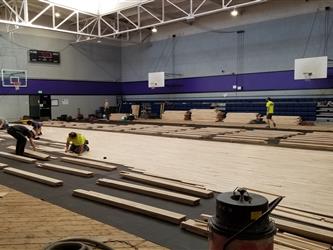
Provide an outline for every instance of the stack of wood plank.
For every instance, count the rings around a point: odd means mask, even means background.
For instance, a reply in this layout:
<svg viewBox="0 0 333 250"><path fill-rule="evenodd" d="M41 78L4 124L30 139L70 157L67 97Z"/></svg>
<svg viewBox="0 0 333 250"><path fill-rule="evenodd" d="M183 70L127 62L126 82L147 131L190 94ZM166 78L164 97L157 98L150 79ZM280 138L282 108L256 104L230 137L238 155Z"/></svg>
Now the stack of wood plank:
<svg viewBox="0 0 333 250"><path fill-rule="evenodd" d="M317 223L311 225L312 221L308 218L309 214L302 212L302 215L294 215L299 217L304 216L302 220L297 222L293 221L292 222L285 219L279 219L274 215L274 220L278 230L277 234L274 237L274 249L293 249L312 250L316 249L327 250L331 249L333 242L332 228L333 222L324 222L324 224L318 219ZM208 224L208 220L212 215L201 214L199 219L194 220L190 219L182 222L180 227L183 229L202 236L206 237L209 235ZM293 210L291 209L291 213L289 217L293 219ZM324 217L331 221L331 217ZM319 216L310 214L310 216L321 217ZM281 214L277 210L275 213ZM308 222L310 220L310 225Z"/></svg>
<svg viewBox="0 0 333 250"><path fill-rule="evenodd" d="M46 176L22 170L15 168L9 167L7 167L3 169L4 173L10 174L30 180L48 185L53 186L61 186L63 185L63 181Z"/></svg>
<svg viewBox="0 0 333 250"><path fill-rule="evenodd" d="M146 184L144 185L136 184L104 178L97 180L97 184L104 186L141 194L157 198L193 206L199 205L200 201L200 197L208 199L213 197L213 192L197 186L194 184L186 183L179 181L167 179L161 177L135 173L131 172L121 172L122 178L129 179L135 182ZM73 190L73 195L112 206L121 208L130 211L143 214L155 218L177 224L179 224L186 219L186 215L177 213L156 207L109 195L92 191L80 189Z"/></svg>
<svg viewBox="0 0 333 250"><path fill-rule="evenodd" d="M131 105L132 114L136 117L134 118L138 118L140 114L140 105Z"/></svg>
<svg viewBox="0 0 333 250"><path fill-rule="evenodd" d="M241 131L239 130L241 129L218 128L196 128L198 129L191 128L193 129L189 129L181 131L162 133L162 135L164 135L172 137L185 138L198 139L202 138L206 139L219 135L232 133Z"/></svg>
<svg viewBox="0 0 333 250"><path fill-rule="evenodd" d="M215 109L191 109L191 119L192 121L201 122L216 122L218 118L217 117L217 113Z"/></svg>
<svg viewBox="0 0 333 250"><path fill-rule="evenodd" d="M91 129L93 128L92 124L86 123L70 123L65 126L70 127L71 127L79 129Z"/></svg>
<svg viewBox="0 0 333 250"><path fill-rule="evenodd" d="M300 124L302 120L300 116L275 116L274 114L273 119L277 125L277 126L282 125L293 125L295 126Z"/></svg>
<svg viewBox="0 0 333 250"><path fill-rule="evenodd" d="M331 132L315 132L311 133L307 133L303 135L299 135L288 138L280 141L279 145L283 146L299 148L308 149L329 150L333 150L333 133Z"/></svg>
<svg viewBox="0 0 333 250"><path fill-rule="evenodd" d="M227 112L226 119L225 117L224 122L231 123L235 123L248 124L251 120L255 120L256 118L257 113L235 113L229 112L228 114Z"/></svg>
<svg viewBox="0 0 333 250"><path fill-rule="evenodd" d="M267 143L268 140L271 140L283 138L288 138L288 137L301 134L300 132L287 131L271 130L262 130L256 129L258 130L242 130L242 131L230 134L220 135L213 137L213 140L221 141L236 142L241 142L256 143L263 144Z"/></svg>
<svg viewBox="0 0 333 250"><path fill-rule="evenodd" d="M40 160L46 161L50 159L50 155L35 151L27 149L25 149L24 152L24 156L31 158L34 158ZM12 153L15 153L16 147L14 146L11 146L7 147Z"/></svg>
<svg viewBox="0 0 333 250"><path fill-rule="evenodd" d="M129 129L127 125L119 125L113 126L108 124L104 126L103 127L101 130L106 131L117 132L121 132L126 130Z"/></svg>
<svg viewBox="0 0 333 250"><path fill-rule="evenodd" d="M186 215L174 212L156 207L136 202L105 194L97 192L86 190L81 189L77 189L73 191L73 196L75 196L83 198L112 206L142 214L155 218L166 221L176 224L180 224L184 220L186 219Z"/></svg>
<svg viewBox="0 0 333 250"><path fill-rule="evenodd" d="M232 133L239 132L242 130L240 129L229 128L219 127L202 127L204 128L199 128L195 130L197 131L204 132L208 132L212 134L227 134Z"/></svg>
<svg viewBox="0 0 333 250"><path fill-rule="evenodd" d="M127 179L138 182L148 184L148 185L160 187L166 189L171 190L185 194L192 195L199 197L209 199L207 198L211 198L215 195L212 191L197 187L195 184L187 183L175 180L164 178L160 176L156 176L136 173L123 171L120 174L122 178Z"/></svg>
<svg viewBox="0 0 333 250"><path fill-rule="evenodd" d="M193 129L192 127L174 126L154 126L152 125L151 127L147 127L133 131L135 133L142 134L144 134L151 135L149 134L158 135L166 133L170 133L187 130L188 129Z"/></svg>
<svg viewBox="0 0 333 250"><path fill-rule="evenodd" d="M125 113L112 113L110 116L110 120L113 121L118 121L122 120L122 118L128 114Z"/></svg>
<svg viewBox="0 0 333 250"><path fill-rule="evenodd" d="M103 178L97 180L96 184L117 189L124 190L131 192L142 194L148 196L155 197L159 199L162 199L172 201L183 204L195 206L195 205L199 205L200 201L200 198L192 196L182 194L175 192L165 190L156 188L139 185L121 181L114 180L110 179Z"/></svg>
<svg viewBox="0 0 333 250"><path fill-rule="evenodd" d="M62 121L46 121L44 122L43 123L44 126L55 127L65 127L65 124L68 124Z"/></svg>
<svg viewBox="0 0 333 250"><path fill-rule="evenodd" d="M162 120L165 121L184 121L184 116L185 118L186 111L179 111L167 110L169 111L164 111L164 113L162 115Z"/></svg>

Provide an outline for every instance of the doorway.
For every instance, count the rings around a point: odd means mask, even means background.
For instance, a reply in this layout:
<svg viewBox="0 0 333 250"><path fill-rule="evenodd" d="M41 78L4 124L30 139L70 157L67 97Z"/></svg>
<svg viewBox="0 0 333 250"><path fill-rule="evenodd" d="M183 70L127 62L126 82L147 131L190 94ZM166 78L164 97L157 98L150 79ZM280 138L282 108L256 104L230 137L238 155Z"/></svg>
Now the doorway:
<svg viewBox="0 0 333 250"><path fill-rule="evenodd" d="M29 98L29 103L30 117L33 119L43 121L52 119L51 114L51 96L49 95L30 95Z"/></svg>

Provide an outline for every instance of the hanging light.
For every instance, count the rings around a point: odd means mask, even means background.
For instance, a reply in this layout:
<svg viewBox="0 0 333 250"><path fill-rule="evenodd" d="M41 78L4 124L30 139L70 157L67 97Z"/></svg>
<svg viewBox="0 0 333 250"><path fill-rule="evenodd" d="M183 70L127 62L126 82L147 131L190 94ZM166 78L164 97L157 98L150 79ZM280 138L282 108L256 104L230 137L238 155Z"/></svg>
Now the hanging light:
<svg viewBox="0 0 333 250"><path fill-rule="evenodd" d="M158 31L156 27L153 27L151 31L154 33L156 33Z"/></svg>
<svg viewBox="0 0 333 250"><path fill-rule="evenodd" d="M234 9L230 12L231 16L235 17L239 15L239 11L236 9Z"/></svg>
<svg viewBox="0 0 333 250"><path fill-rule="evenodd" d="M55 17L58 18L62 15L58 12L55 12Z"/></svg>

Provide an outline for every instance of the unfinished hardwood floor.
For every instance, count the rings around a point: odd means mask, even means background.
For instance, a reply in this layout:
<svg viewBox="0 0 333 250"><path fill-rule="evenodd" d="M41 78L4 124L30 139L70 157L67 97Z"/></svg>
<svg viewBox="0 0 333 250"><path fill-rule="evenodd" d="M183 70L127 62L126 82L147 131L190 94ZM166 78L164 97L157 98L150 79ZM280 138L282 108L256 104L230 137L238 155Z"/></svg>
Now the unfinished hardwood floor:
<svg viewBox="0 0 333 250"><path fill-rule="evenodd" d="M333 201L333 190L331 186L333 178L332 164L333 160L333 152L318 151L262 146L208 141L204 141L129 134L75 129L87 136L92 150L87 153L85 157L101 160L106 156L108 161L144 170L154 174L170 177L203 185L210 189L220 191L232 191L238 186L244 186L249 188L286 196L282 204L303 209L327 213L332 213ZM44 127L44 138L64 142L68 133L74 129Z"/></svg>
<svg viewBox="0 0 333 250"><path fill-rule="evenodd" d="M67 210L0 185L0 192L5 194L0 199L0 230L1 234L0 241L0 249L13 250L24 250L22 249L37 250L43 249L50 243L68 237L85 237L103 242L114 249L124 250L137 249L152 250L167 249L162 247L108 225L96 221Z"/></svg>

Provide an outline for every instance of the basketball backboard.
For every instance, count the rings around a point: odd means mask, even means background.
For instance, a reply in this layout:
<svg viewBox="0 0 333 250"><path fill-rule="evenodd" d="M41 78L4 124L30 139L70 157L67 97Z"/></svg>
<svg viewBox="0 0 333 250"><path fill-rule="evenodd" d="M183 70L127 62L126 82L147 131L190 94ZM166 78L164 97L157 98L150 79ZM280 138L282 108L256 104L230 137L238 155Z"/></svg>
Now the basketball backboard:
<svg viewBox="0 0 333 250"><path fill-rule="evenodd" d="M328 59L327 55L322 57L317 57L307 58L295 59L295 68L294 79L297 80L307 80L316 79L327 78Z"/></svg>
<svg viewBox="0 0 333 250"><path fill-rule="evenodd" d="M165 87L165 72L153 72L148 74L148 87L150 88Z"/></svg>
<svg viewBox="0 0 333 250"><path fill-rule="evenodd" d="M27 87L27 72L26 70L8 69L1 69L1 78L2 86L5 87L10 87L18 89L21 87Z"/></svg>

